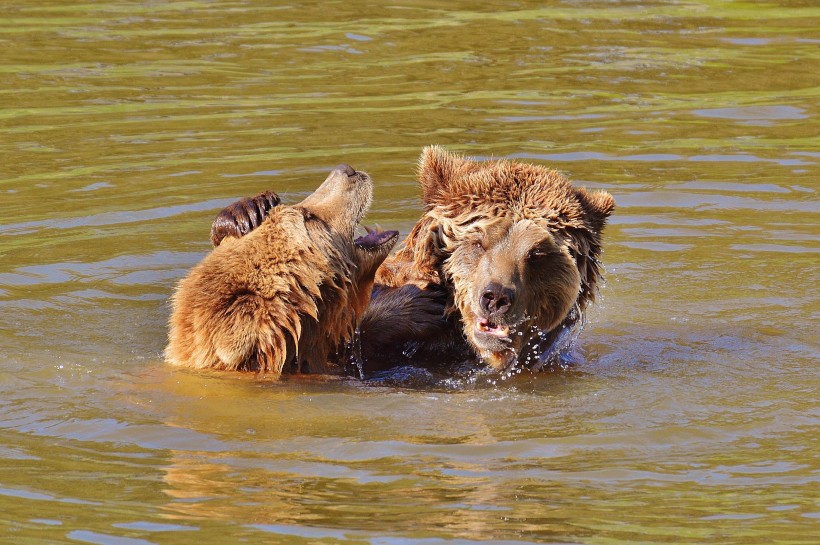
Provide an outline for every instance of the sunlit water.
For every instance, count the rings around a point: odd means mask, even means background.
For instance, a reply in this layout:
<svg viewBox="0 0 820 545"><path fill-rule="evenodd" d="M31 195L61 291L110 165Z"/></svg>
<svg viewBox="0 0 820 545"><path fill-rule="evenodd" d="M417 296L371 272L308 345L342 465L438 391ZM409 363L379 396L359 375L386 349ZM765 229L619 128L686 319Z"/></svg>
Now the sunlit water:
<svg viewBox="0 0 820 545"><path fill-rule="evenodd" d="M493 543L816 543L820 532L818 437L820 108L820 9L815 2L531 2L305 3L283 6L261 1L91 2L9 0L0 7L0 539L14 544L348 543L410 545ZM421 211L413 168L422 146L435 143L478 158L505 157L551 165L588 187L608 189L619 205L606 234L607 284L578 343L582 362L569 371L528 375L453 391L365 387L352 380L261 382L245 376L181 373L162 364L169 296L176 281L208 251L208 228L217 210L237 197L273 188L289 203L304 197L340 161L368 171L377 183L369 223L407 231Z"/></svg>

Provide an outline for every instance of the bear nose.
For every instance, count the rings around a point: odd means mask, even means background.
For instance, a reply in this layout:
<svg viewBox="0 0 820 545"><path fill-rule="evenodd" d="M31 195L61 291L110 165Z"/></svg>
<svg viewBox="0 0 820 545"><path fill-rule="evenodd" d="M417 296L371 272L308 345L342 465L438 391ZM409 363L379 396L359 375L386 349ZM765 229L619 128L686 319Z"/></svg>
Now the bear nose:
<svg viewBox="0 0 820 545"><path fill-rule="evenodd" d="M503 315L509 310L514 300L515 293L513 289L508 287L504 287L498 283L494 282L487 285L480 297L480 306L482 310L488 314Z"/></svg>
<svg viewBox="0 0 820 545"><path fill-rule="evenodd" d="M337 170L342 172L349 177L355 175L356 171L350 165L346 164L340 164L333 170Z"/></svg>

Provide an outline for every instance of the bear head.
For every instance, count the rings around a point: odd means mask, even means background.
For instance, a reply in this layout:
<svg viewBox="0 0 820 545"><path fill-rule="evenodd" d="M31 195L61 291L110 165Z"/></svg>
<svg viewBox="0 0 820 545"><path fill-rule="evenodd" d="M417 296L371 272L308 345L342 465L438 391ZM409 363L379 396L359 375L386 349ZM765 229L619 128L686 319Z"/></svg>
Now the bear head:
<svg viewBox="0 0 820 545"><path fill-rule="evenodd" d="M419 165L419 175L426 211L412 241L416 270L427 271L452 292L452 312L459 312L465 338L483 360L498 369L503 369L520 360L542 357L532 352L544 349L539 339L554 339L556 331L579 323L588 303L594 299L601 276L601 232L614 207L614 199L604 191L591 192L574 186L558 172L541 166L501 160L478 162L447 152L436 146L424 148Z"/></svg>
<svg viewBox="0 0 820 545"><path fill-rule="evenodd" d="M245 235L240 232L218 237L218 246L181 281L174 296L166 359L173 363L198 368L260 371L276 376L284 372L326 372L329 355L342 343L351 339L356 326L369 302L376 270L391 250L399 234L395 231L371 231L355 239L355 230L371 203L373 186L369 175L340 164L312 194L296 205L283 207L275 195L264 201L270 204L266 217L257 228Z"/></svg>
<svg viewBox="0 0 820 545"><path fill-rule="evenodd" d="M364 172L356 171L348 165L342 164L335 168L321 185L312 194L293 207L301 212L307 233L312 241L334 264L329 269L331 278L342 280L353 297L349 301L355 316L360 317L368 305L376 271L398 240L398 231L383 231L366 228L367 234L354 239L356 228L372 203L373 185L371 178ZM329 287L335 283L325 280Z"/></svg>

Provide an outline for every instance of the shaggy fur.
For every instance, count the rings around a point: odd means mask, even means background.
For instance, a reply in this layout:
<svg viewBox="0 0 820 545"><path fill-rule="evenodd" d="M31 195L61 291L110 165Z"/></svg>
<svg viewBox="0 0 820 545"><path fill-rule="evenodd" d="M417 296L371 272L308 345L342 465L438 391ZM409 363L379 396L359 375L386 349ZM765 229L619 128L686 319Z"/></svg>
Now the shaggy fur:
<svg viewBox="0 0 820 545"><path fill-rule="evenodd" d="M470 347L489 365L501 370L518 361L534 366L543 365L546 348L557 340L562 330L570 329L580 321L588 304L593 301L601 278L601 233L615 203L609 193L575 188L564 176L545 167L506 161L474 162L434 146L423 149L418 171L426 211L406 239L401 250L387 260L378 271L376 281L385 297L394 297L389 289L412 285L423 291L442 288L449 293L448 313L455 316ZM379 345L378 323L391 319L381 310L387 305L376 296L372 304L365 322L371 324L371 335L363 340Z"/></svg>
<svg viewBox="0 0 820 545"><path fill-rule="evenodd" d="M372 232L353 241L353 230L368 208L372 197L372 182L367 175L343 165L333 171L313 194L295 206L276 206L280 200L273 193L251 205L262 209L255 224L252 220L242 229L225 228L224 211L213 224L212 239L218 246L180 282L174 297L166 359L173 364L195 368L258 371L277 377L284 372L328 373L328 357L342 342L349 341L369 301L375 272L395 243L398 233L394 231Z"/></svg>
<svg viewBox="0 0 820 545"><path fill-rule="evenodd" d="M472 161L433 145L424 149L419 162L419 176L425 210L397 253L387 259L378 270L372 300L360 324L361 354L366 372L404 365L446 366L477 358L501 371L519 362L534 369L549 363L582 322L585 309L594 300L601 277L601 233L616 204L609 193L576 188L562 175L545 167L509 161Z"/></svg>

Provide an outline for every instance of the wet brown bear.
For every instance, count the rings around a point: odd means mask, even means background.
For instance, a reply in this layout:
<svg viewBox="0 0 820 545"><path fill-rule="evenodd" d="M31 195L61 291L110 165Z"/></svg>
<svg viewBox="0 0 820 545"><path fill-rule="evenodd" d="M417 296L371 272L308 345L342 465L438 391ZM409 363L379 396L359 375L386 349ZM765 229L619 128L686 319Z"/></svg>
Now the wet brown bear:
<svg viewBox="0 0 820 545"><path fill-rule="evenodd" d="M375 277L378 288L365 319L362 339L370 354L385 354L378 325L395 321L398 312L404 312L412 322L414 313L429 323L425 310L430 305L418 295L408 299L407 290L423 295L442 288L449 294L448 311L471 348L484 361L500 371L517 362L533 367L544 366L581 322L585 308L594 299L601 276L601 233L615 203L609 193L575 188L564 176L545 167L508 161L477 162L449 153L437 146L425 148L418 164L425 212L406 239L401 250L386 260ZM420 334L441 354L443 344L455 345L447 325L437 334L428 328ZM413 301L418 301L419 312L414 310Z"/></svg>
<svg viewBox="0 0 820 545"><path fill-rule="evenodd" d="M500 371L519 362L534 369L547 365L570 340L582 322L584 310L594 299L601 276L601 234L615 202L605 191L590 192L573 186L564 176L546 167L507 161L475 162L433 146L424 149L418 166L425 211L397 253L386 260L378 270L372 299L361 323L361 352L365 369L370 372L395 366L416 365L446 367L477 357Z"/></svg>
<svg viewBox="0 0 820 545"><path fill-rule="evenodd" d="M328 357L341 343L350 339L369 301L375 272L396 242L397 231L373 232L354 240L354 229L368 208L372 198L372 182L366 174L342 164L334 170L314 193L295 206L278 206L278 197L270 193L237 204L258 211L255 223L224 222L225 211L215 221L212 239L217 247L180 282L174 297L166 359L174 364L196 368L259 371L277 377L283 372L327 372ZM236 211L236 204L226 212Z"/></svg>

